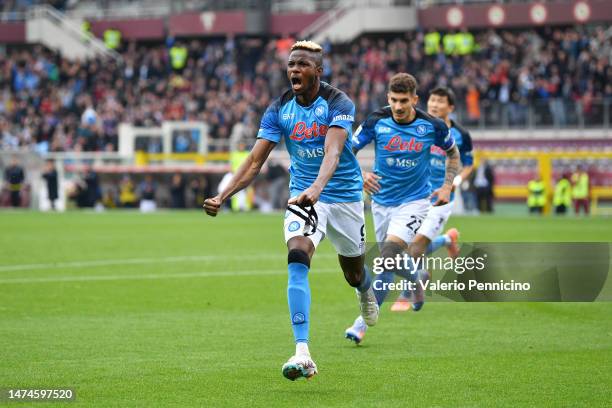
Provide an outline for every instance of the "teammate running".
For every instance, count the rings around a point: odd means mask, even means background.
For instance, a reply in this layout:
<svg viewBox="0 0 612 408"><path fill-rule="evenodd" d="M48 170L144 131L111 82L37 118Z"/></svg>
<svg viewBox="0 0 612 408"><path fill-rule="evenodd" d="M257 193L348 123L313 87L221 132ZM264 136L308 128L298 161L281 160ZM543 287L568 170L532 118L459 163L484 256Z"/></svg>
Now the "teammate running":
<svg viewBox="0 0 612 408"><path fill-rule="evenodd" d="M452 187L452 183L459 169L459 152L445 123L416 108L418 100L416 79L407 73L398 73L391 78L388 87L388 99L389 105L371 114L353 136L353 148L355 153L374 140L376 154L374 174L366 174L365 190L372 193L372 210L377 241L381 246L381 258L392 258L406 251L413 259L422 257L434 235L424 235L418 232L431 207L430 198L434 199L434 207L449 203ZM436 146L447 154L445 179L441 187L432 193L430 177L431 146ZM387 270L375 278L374 287L378 305L382 304L387 294L386 285L394 280L394 273L415 282L415 267L405 269ZM346 337L359 344L363 338L367 327L363 316L359 316L345 333Z"/></svg>
<svg viewBox="0 0 612 408"><path fill-rule="evenodd" d="M427 104L427 109L429 114L444 121L449 128L459 150L461 163L463 167L460 173L453 181L453 187L458 188L463 181L469 177L473 169L472 141L469 132L449 117L455 107L455 96L453 91L446 87L437 87L430 92ZM428 236L436 236L428 246L427 254L433 253L444 245L447 249L450 257L457 257L459 253L459 247L457 243L459 236L459 231L454 228L449 229L446 234L440 235L452 212L454 193L453 193L448 204L432 207L421 227L420 232ZM433 189L438 189L444 184L446 153L435 145L431 147L431 173L430 180ZM403 312L411 308L410 300L413 294L417 299L412 304L413 311L419 311L423 304L422 288L417 287L416 292L405 291L401 293L396 301L391 307L391 311Z"/></svg>

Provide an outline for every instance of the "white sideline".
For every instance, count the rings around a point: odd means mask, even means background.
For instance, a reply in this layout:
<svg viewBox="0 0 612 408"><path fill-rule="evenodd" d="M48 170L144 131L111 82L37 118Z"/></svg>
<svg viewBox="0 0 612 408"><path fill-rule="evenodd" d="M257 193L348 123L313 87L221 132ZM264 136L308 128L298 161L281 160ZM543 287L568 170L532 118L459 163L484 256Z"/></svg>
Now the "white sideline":
<svg viewBox="0 0 612 408"><path fill-rule="evenodd" d="M201 261L215 261L232 259L230 255L205 255L199 256L195 256L183 256L156 258L134 258L118 259L96 260L48 263L12 265L0 265L0 272L47 269L76 268L104 266L127 265L137 265L180 262ZM244 254L243 257L248 260L259 259L279 259L285 256L281 254ZM336 257L336 255L326 254L319 254L316 258L327 258Z"/></svg>
<svg viewBox="0 0 612 408"><path fill-rule="evenodd" d="M261 276L280 275L287 275L287 270L236 270L238 271L216 272L173 273L164 274L126 275L69 276L17 278L0 279L0 284L17 284L40 283L75 282L108 281L133 280L150 280L173 279L196 278L221 277ZM316 268L312 271L316 274L323 273L331 273L333 272L340 273L340 267L335 268Z"/></svg>

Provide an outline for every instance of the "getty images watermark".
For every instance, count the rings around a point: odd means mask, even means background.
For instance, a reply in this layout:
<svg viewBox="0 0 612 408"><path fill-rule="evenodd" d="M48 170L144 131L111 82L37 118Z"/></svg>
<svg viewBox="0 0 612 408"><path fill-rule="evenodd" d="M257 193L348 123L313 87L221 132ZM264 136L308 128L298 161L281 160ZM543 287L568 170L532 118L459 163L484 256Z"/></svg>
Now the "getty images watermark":
<svg viewBox="0 0 612 408"><path fill-rule="evenodd" d="M442 248L432 254L415 258L405 253L392 252L393 256L381 256L380 250L385 243L370 244L366 253L366 263L374 276L374 289L397 291L423 289L430 300L482 302L534 301L557 302L569 301L575 302L612 301L612 279L607 279L612 261L612 243L463 243L458 257L448 257L446 249Z"/></svg>
<svg viewBox="0 0 612 408"><path fill-rule="evenodd" d="M426 279L417 279L417 271L430 271L435 270L445 272L453 271L459 276L467 272L484 271L486 267L487 253L481 256L435 257L422 257L414 258L405 253L391 257L374 257L372 265L372 272L377 275L391 271L399 271L400 276L410 274L414 280L401 279L397 282L386 282L379 280L374 281L374 290L403 290L413 291L420 287L424 290L441 291L462 291L467 290L494 291L528 291L532 288L530 282L518 282L512 279L508 281L500 280L496 282L481 282L476 279L469 279L465 282L456 279L450 282L446 281Z"/></svg>

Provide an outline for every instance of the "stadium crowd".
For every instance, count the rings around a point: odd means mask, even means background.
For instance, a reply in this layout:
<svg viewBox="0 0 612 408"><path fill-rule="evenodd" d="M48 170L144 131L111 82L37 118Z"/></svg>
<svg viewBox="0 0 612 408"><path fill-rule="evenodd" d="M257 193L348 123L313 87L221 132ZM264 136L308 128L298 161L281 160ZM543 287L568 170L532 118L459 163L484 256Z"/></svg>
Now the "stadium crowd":
<svg viewBox="0 0 612 408"><path fill-rule="evenodd" d="M216 141L239 140L255 136L263 110L288 86L284 70L289 41L229 37L223 40L196 39L151 46L132 43L122 44L123 64L107 61L71 61L40 46L8 48L0 52L0 149L11 150L23 148L41 151L113 151L117 149L118 123L127 122L140 126L158 125L165 120L202 120L209 123L213 149ZM449 85L456 91L461 106L460 119L472 125L487 115L487 125L525 125L529 108L535 106L556 125L573 124L576 114L587 119L601 114L602 103L612 101L612 29L576 27L513 31L485 31L475 34L475 49L467 55L424 54L424 33L413 32L391 38L363 37L348 45L325 44L324 79L348 93L357 106L356 124L386 100L386 81L394 72L403 71L414 73L419 81L422 101L430 88L438 85ZM173 47L185 47L187 53L183 64L174 64L169 51Z"/></svg>

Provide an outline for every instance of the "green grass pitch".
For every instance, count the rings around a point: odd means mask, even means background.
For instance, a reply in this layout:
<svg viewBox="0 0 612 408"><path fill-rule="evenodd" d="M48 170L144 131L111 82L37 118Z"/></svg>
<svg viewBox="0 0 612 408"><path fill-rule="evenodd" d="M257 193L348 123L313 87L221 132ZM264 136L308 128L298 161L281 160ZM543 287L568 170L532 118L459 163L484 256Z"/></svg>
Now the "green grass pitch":
<svg viewBox="0 0 612 408"><path fill-rule="evenodd" d="M286 252L282 237L282 215L222 214L215 220L197 212L145 214L130 212L45 214L25 212L0 212L0 387L74 387L78 399L68 406L164 406L218 406L475 407L612 406L612 303L428 303L420 313L393 314L384 306L378 326L369 331L363 346L357 347L343 339L343 332L359 311L353 290L345 283L329 242L322 243L313 261L310 280L312 290L311 351L321 373L311 381L289 382L281 376L281 366L294 351L286 300ZM612 220L604 218L577 219L502 217L452 217L449 226L460 227L464 241L587 241L612 242Z"/></svg>

